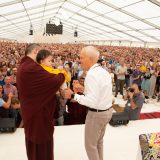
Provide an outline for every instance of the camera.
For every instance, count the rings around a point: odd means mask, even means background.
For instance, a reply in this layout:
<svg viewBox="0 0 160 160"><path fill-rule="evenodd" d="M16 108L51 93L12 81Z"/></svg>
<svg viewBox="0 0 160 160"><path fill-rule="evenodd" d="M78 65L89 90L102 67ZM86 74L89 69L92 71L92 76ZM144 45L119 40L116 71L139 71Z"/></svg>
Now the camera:
<svg viewBox="0 0 160 160"><path fill-rule="evenodd" d="M103 64L101 63L105 60L101 59L98 59L97 63L101 65Z"/></svg>
<svg viewBox="0 0 160 160"><path fill-rule="evenodd" d="M134 88L128 88L127 91L133 93L134 92Z"/></svg>

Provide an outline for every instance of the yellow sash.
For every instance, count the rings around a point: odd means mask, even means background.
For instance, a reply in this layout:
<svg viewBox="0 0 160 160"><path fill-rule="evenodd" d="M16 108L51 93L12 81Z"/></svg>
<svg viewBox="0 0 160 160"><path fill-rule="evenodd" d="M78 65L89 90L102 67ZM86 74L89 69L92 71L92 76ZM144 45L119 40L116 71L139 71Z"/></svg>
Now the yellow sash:
<svg viewBox="0 0 160 160"><path fill-rule="evenodd" d="M69 81L69 76L68 78L67 74L65 70L53 69L53 68L43 64L40 64L43 68L44 69L50 73L58 75L56 74L58 74L62 73L65 77L65 81L69 82L67 81Z"/></svg>

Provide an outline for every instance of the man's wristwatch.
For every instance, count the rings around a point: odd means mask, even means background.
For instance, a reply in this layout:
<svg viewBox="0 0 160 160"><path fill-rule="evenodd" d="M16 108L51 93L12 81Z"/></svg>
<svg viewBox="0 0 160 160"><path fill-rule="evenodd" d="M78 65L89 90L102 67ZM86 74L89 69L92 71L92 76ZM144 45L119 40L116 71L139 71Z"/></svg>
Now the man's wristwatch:
<svg viewBox="0 0 160 160"><path fill-rule="evenodd" d="M74 99L75 93L72 93L71 96L72 99Z"/></svg>

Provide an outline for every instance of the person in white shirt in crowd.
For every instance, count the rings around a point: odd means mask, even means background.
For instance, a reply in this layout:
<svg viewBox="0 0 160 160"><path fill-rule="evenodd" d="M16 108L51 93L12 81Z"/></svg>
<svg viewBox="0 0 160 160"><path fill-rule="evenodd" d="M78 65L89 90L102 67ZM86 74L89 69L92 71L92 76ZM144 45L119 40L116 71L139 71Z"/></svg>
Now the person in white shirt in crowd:
<svg viewBox="0 0 160 160"><path fill-rule="evenodd" d="M127 68L124 62L124 61L123 57L119 62L120 66L117 67L115 71L116 76L117 74L116 87L116 91L115 96L116 98L119 90L120 88L120 93L123 97L123 90L125 82L125 76L127 72Z"/></svg>
<svg viewBox="0 0 160 160"><path fill-rule="evenodd" d="M85 123L85 146L86 150L89 160L103 160L103 138L105 133L106 127L112 116L112 80L110 74L98 64L97 63L97 62L99 58L99 52L95 47L91 46L88 46L83 48L80 54L80 59L83 70L87 72L84 84L84 90L83 94L85 95L74 94L72 90L68 89L65 90L64 97L70 99L72 99L78 102L79 104L84 105L88 107L88 112ZM77 88L82 91L82 86L79 85L81 84L77 84Z"/></svg>

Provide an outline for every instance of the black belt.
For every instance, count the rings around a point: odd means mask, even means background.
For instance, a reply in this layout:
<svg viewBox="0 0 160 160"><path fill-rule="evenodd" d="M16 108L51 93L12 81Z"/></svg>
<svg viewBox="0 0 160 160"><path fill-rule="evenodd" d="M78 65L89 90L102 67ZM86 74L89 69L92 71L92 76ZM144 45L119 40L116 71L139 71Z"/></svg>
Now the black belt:
<svg viewBox="0 0 160 160"><path fill-rule="evenodd" d="M112 107L107 108L109 109L102 110L90 108L88 108L89 111L98 112L102 112L110 110Z"/></svg>

